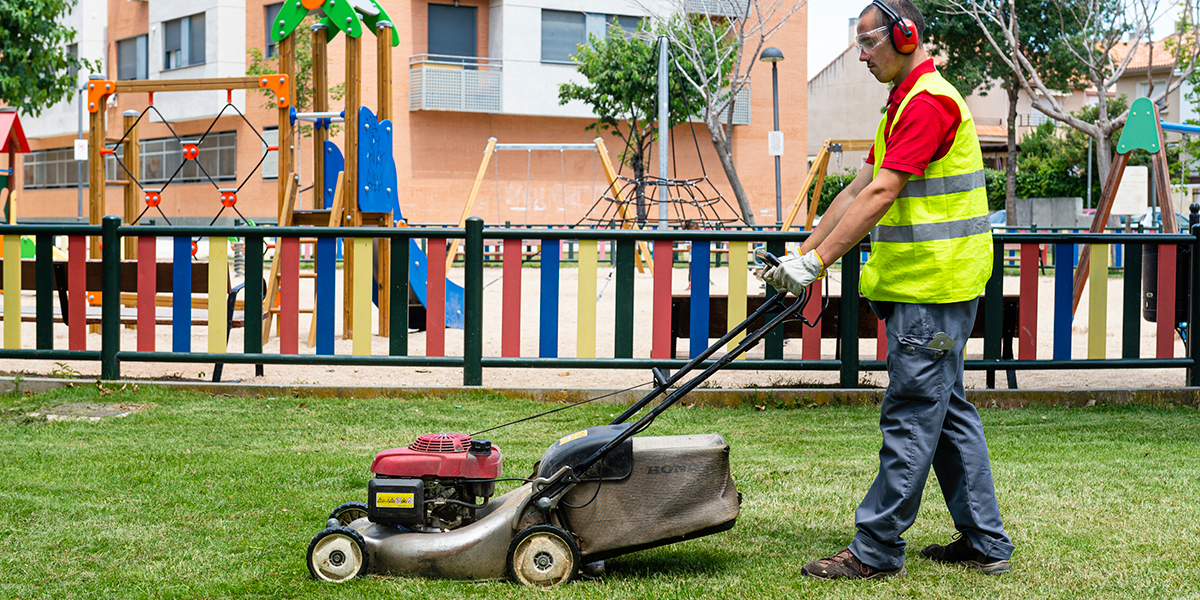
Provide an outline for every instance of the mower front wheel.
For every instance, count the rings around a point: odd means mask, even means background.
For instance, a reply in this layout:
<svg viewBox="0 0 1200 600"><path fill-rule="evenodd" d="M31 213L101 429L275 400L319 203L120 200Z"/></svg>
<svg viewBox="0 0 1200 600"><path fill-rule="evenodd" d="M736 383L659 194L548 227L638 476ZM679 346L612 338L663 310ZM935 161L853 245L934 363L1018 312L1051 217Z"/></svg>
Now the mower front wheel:
<svg viewBox="0 0 1200 600"><path fill-rule="evenodd" d="M362 502L352 501L340 505L331 512L329 518L337 521L340 526L347 526L355 520L367 517L368 513L368 505Z"/></svg>
<svg viewBox="0 0 1200 600"><path fill-rule="evenodd" d="M346 527L328 527L317 534L310 543L307 553L307 562L310 573L314 579L339 583L348 581L364 574L368 566L369 556L365 540L357 531Z"/></svg>
<svg viewBox="0 0 1200 600"><path fill-rule="evenodd" d="M513 580L523 585L550 587L571 581L578 573L582 562L578 545L569 533L552 525L543 524L528 527L521 531L511 542L508 557L508 567Z"/></svg>

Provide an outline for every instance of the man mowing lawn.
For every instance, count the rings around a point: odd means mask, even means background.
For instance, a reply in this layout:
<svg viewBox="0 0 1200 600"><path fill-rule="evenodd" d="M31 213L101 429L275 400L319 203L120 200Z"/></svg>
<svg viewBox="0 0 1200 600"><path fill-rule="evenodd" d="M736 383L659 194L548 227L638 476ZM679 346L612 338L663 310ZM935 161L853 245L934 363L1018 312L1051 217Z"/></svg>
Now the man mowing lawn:
<svg viewBox="0 0 1200 600"><path fill-rule="evenodd" d="M958 534L948 546L933 544L920 551L923 558L958 564L992 574L1007 572L1013 545L1003 527L995 494L986 442L978 412L964 397L963 353L993 261L980 147L970 113L957 91L939 74L920 43L925 20L910 0L874 0L860 15L856 39L862 61L879 81L892 84L886 114L880 123L870 157L853 182L837 196L799 253L764 274L768 283L798 294L872 230L872 252L862 272L860 290L887 327L889 385L882 402L880 424L883 437L878 475L856 512L857 535L849 546L834 555L806 563L803 574L824 579L871 579L904 574L905 542L901 536L914 522L930 467L935 470Z"/></svg>

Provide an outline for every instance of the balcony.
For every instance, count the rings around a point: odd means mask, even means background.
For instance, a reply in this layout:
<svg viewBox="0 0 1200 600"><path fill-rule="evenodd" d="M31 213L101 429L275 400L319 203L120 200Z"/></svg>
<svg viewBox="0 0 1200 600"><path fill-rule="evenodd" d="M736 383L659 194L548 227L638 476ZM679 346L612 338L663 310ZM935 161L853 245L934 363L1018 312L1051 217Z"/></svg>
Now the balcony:
<svg viewBox="0 0 1200 600"><path fill-rule="evenodd" d="M410 57L410 111L429 110L496 113L502 110L502 94L503 84L502 61L489 58L419 54Z"/></svg>

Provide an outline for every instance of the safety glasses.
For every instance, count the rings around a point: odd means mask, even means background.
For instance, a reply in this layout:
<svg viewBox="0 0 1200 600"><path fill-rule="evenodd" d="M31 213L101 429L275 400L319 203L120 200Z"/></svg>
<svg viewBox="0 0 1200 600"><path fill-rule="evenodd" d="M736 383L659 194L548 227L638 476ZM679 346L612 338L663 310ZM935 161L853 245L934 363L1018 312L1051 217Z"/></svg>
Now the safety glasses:
<svg viewBox="0 0 1200 600"><path fill-rule="evenodd" d="M883 26L873 30L857 35L854 40L856 46L863 52L871 52L882 43L888 39L887 31L889 26Z"/></svg>

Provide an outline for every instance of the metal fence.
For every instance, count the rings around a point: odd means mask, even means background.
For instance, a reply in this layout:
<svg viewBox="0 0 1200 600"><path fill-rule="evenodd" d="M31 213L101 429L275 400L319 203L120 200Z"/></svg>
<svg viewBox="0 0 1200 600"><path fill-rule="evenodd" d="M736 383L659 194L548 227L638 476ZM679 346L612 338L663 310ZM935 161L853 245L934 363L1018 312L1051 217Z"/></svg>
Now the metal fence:
<svg viewBox="0 0 1200 600"><path fill-rule="evenodd" d="M671 276L682 241L693 259L688 262L692 282L706 282L714 265L743 273L754 245L782 255L786 243L804 239L806 233L754 231L543 229L484 228L480 219L470 219L465 228L371 228L127 226L111 215L100 225L0 225L6 256L3 267L4 346L0 359L100 360L102 380L118 379L122 362L415 366L463 368L463 385L480 385L486 368L679 368L688 362L671 351ZM465 239L462 301L463 355L450 357L427 340L425 356L409 355L408 302L391 301L388 355L370 355L370 344L350 355L333 355L332 344L317 344L317 354L298 354L291 342L278 353L263 352L263 311L246 310L243 348L238 352L224 347L225 315L216 307L228 298L225 255L210 259L209 274L218 273L209 288L209 308L221 315L209 321L209 352L193 352L189 342L172 344L172 351L121 348L122 285L122 238L173 238L175 283L181 270L191 270L190 246L195 237L244 239L246 281L265 281L264 248L274 238L277 252L296 247L301 238L316 238L317 323L328 323L322 336L332 336L336 302L320 301L321 290L340 274L331 251L338 239L369 253L371 240L390 239L391 293L393 299L407 299L413 253L427 249L427 336L444 335L451 301L445 284L446 240ZM982 358L966 360L967 370L1002 371L1067 369L1186 368L1186 385L1200 385L1192 347L1191 322L1200 311L1200 294L1187 294L1179 319L1158 319L1156 355L1141 356L1142 265L1150 247L1162 258L1156 273L1160 314L1171 314L1175 288L1190 289L1200 278L1200 261L1175 262L1180 248L1193 255L1200 250L1200 228L1189 234L1131 233L996 233L993 274L980 305L985 325ZM503 342L501 355L484 356L484 261L503 261L506 276L520 280L521 267L541 269L540 336L555 336L558 310L558 271L565 241L572 246L579 269L595 273L598 244L609 247L615 285L614 344L610 357L598 357L581 344L575 356L559 356L556 344L539 343L538 356L521 356L519 347ZM1102 344L1085 358L1071 356L1072 282L1077 246L1091 243L1096 257L1109 256L1108 246L1123 247L1122 349L1120 356L1106 357ZM729 368L838 371L842 388L858 387L861 373L887 369L882 351L873 358L860 356L860 297L846 293L837 308L839 349L834 359L824 358L811 350L807 333L801 358L784 358L784 330L773 331L764 341L762 357L735 361ZM650 356L634 356L633 293L635 271L643 258L654 266L653 342ZM1019 327L1011 353L1005 339L1003 272L1012 248L1028 259L1020 263ZM76 332L87 326L83 319L70 318L68 348L55 348L54 323L83 313L85 297L100 288L100 349L89 349ZM704 346L709 342L709 286L691 285L690 335ZM840 262L841 289L856 290L864 252L850 252ZM1055 340L1053 356L1036 356L1037 321L1052 318ZM284 255L284 291L293 296L282 303L284 312L299 310L287 279L298 275L298 253ZM85 236L100 236L99 285L87 273ZM1051 308L1037 304L1038 270L1054 272L1054 302ZM507 305L486 310L520 331L522 309ZM264 286L252 285L243 290L246 307L264 306ZM21 348L21 317L34 322L36 344ZM358 298L371 298L370 270L352 282ZM192 305L192 288L174 286L176 311ZM746 291L731 288L728 298L731 323L738 303L744 312ZM35 258L19 261L21 235L36 240ZM68 236L67 260L54 258L53 237ZM579 322L608 320L581 301ZM580 297L595 293L596 277L580 276ZM36 306L22 310L19 289L33 290ZM294 343L298 320L293 313L281 324ZM1185 356L1174 356L1177 332L1186 336ZM1108 261L1095 258L1096 271L1108 276ZM369 336L370 327L359 327L354 336ZM190 319L180 331L191 338ZM1055 255L1066 268L1055 268Z"/></svg>

